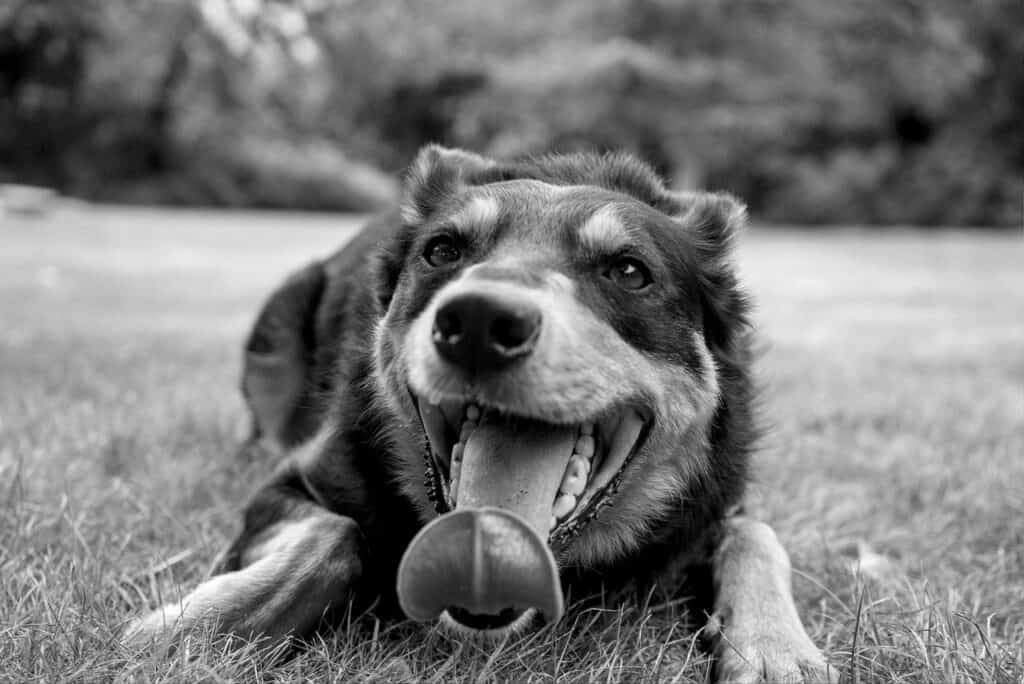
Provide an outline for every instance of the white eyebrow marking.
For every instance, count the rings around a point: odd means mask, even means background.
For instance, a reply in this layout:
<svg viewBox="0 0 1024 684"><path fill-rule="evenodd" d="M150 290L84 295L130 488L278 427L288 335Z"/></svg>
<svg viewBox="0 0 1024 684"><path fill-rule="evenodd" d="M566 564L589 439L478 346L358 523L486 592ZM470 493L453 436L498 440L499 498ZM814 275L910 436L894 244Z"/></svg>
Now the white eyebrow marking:
<svg viewBox="0 0 1024 684"><path fill-rule="evenodd" d="M497 222L500 211L500 206L496 198L479 196L473 198L462 208L455 213L451 220L458 226L469 229L484 229L493 227Z"/></svg>
<svg viewBox="0 0 1024 684"><path fill-rule="evenodd" d="M560 272L553 272L547 275L546 280L551 289L557 292L571 294L574 290L574 284L571 278Z"/></svg>
<svg viewBox="0 0 1024 684"><path fill-rule="evenodd" d="M580 239L589 246L597 248L604 247L613 247L617 246L628 237L628 232L616 213L614 206L610 205L605 205L594 213L580 228Z"/></svg>

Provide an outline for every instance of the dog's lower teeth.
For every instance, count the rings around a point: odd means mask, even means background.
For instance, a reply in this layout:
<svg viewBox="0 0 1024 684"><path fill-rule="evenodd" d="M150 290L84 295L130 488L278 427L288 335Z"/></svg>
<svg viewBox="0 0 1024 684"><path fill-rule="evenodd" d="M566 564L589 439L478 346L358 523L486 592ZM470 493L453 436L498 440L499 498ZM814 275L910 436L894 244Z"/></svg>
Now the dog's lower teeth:
<svg viewBox="0 0 1024 684"><path fill-rule="evenodd" d="M577 500L576 496L569 494L560 494L555 500L553 508L553 514L556 519L561 519L569 515L575 508L577 504Z"/></svg>
<svg viewBox="0 0 1024 684"><path fill-rule="evenodd" d="M588 459L592 458L594 454L595 446L594 436L583 434L577 438L575 445L574 452Z"/></svg>
<svg viewBox="0 0 1024 684"><path fill-rule="evenodd" d="M577 497L584 492L590 468L589 460L578 454L573 454L569 461L560 487L560 491L565 494L569 494Z"/></svg>
<svg viewBox="0 0 1024 684"><path fill-rule="evenodd" d="M463 440L454 445L451 452L450 475L450 496L452 503L456 500L463 455L465 448Z"/></svg>

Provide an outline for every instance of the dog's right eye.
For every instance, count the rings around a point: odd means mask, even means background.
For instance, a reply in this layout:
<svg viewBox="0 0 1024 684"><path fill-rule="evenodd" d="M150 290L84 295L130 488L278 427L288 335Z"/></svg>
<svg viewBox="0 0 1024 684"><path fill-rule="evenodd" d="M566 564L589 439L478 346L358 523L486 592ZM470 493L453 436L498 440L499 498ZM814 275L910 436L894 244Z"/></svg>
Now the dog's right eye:
<svg viewBox="0 0 1024 684"><path fill-rule="evenodd" d="M615 262L608 271L607 276L621 288L634 291L643 289L653 281L648 268L640 261L631 257L624 257Z"/></svg>
<svg viewBox="0 0 1024 684"><path fill-rule="evenodd" d="M441 235L431 239L427 244L423 254L424 258L430 266L438 267L450 264L458 261L461 257L461 252L452 237L445 235Z"/></svg>

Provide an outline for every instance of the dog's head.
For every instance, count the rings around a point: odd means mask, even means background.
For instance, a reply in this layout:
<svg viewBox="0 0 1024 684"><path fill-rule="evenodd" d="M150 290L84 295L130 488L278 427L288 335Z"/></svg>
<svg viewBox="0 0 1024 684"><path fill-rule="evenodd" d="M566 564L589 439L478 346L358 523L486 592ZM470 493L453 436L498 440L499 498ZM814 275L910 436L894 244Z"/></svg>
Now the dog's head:
<svg viewBox="0 0 1024 684"><path fill-rule="evenodd" d="M544 539L560 565L602 564L621 556L643 540L650 524L676 504L684 483L712 467L707 446L709 426L720 396L717 358L728 353L743 326L746 307L729 263L730 239L745 219L741 205L723 194L672 194L647 166L627 156L558 156L509 165L432 145L421 152L406 178L402 230L381 261L379 288L382 313L375 340L376 383L412 442L428 445L426 457L408 449L401 467L405 489L425 510L501 510L448 524L451 543L436 535L429 540L428 563L457 575L461 561L446 556L475 554L488 570L472 567L475 598L449 606L448 616L477 629L501 628L519 618L531 594L545 593L543 576L513 596L481 589L481 582L504 586L523 582L543 564L529 537ZM556 598L532 606L557 613Z"/></svg>

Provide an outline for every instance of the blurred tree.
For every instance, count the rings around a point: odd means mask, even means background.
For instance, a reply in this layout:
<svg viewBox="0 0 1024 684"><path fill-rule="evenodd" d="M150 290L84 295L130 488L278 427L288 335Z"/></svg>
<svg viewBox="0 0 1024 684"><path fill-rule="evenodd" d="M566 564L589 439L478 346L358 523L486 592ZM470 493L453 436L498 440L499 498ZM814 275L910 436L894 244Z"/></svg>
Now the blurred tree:
<svg viewBox="0 0 1024 684"><path fill-rule="evenodd" d="M0 159L5 159L5 167L21 169L28 180L64 179L65 171L61 158L95 122L90 117L79 115L88 73L89 52L103 39L104 21L102 6L99 0L85 0L68 5L58 0L17 0L0 5L0 90Z"/></svg>
<svg viewBox="0 0 1024 684"><path fill-rule="evenodd" d="M395 188L376 168L399 170L422 143L439 141L505 156L584 148L632 150L649 159L679 186L712 185L742 194L760 216L778 221L1018 224L1024 157L1024 15L1021 0L851 0L840 4L811 0L594 0L478 2L447 0L176 0L140 4L126 0L11 0L0 7L0 177L37 180L91 197L228 204L370 208L387 201Z"/></svg>
<svg viewBox="0 0 1024 684"><path fill-rule="evenodd" d="M974 8L973 20L967 27L984 63L984 69L979 69L974 86L969 92L963 92L960 115L967 124L971 137L995 142L1005 162L1019 173L1024 173L1024 3L1019 0L986 0ZM986 105L978 112L981 102Z"/></svg>

